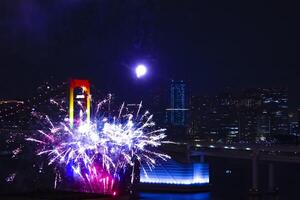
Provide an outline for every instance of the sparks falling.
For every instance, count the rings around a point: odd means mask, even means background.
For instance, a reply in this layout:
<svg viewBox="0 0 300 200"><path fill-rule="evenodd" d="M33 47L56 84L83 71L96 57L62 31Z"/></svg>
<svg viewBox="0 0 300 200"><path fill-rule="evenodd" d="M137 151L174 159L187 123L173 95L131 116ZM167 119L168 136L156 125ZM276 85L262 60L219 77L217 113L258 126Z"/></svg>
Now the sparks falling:
<svg viewBox="0 0 300 200"><path fill-rule="evenodd" d="M54 186L55 188L61 180L62 173L66 173L67 169L70 169L76 181L82 183L85 191L113 194L116 194L117 183L121 180L126 172L130 171L130 182L133 183L135 175L135 169L143 163L150 168L154 168L158 160L165 160L170 158L167 154L158 153L156 149L164 143L171 143L164 138L166 138L165 129L155 129L155 124L153 121L153 116L147 111L141 114L142 104L141 102L134 113L129 113L124 103L120 107L118 111L114 116L111 112L107 115L102 114L103 106L111 102L111 94L108 98L96 104L96 109L95 116L90 120L86 120L84 116L84 110L82 110L76 125L71 128L68 117L59 122L52 122L47 115L45 119L49 126L49 130L39 130L37 137L29 137L25 140L35 143L37 147L37 155L40 156L46 155L49 161L48 164L54 166L56 170L56 174ZM51 100L51 103L58 104L55 100Z"/></svg>

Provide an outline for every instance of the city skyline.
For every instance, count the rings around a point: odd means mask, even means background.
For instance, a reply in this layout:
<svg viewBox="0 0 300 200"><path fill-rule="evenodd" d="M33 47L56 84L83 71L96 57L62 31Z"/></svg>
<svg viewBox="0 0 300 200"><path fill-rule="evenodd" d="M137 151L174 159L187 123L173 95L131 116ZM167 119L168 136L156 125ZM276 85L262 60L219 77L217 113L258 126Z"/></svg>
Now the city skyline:
<svg viewBox="0 0 300 200"><path fill-rule="evenodd" d="M234 142L242 141L259 142L271 141L280 135L285 136L293 136L297 137L300 135L299 128L299 110L290 108L288 105L289 99L287 95L287 88L260 88L244 90L233 93L229 90L214 96L199 96L191 94L188 84L182 80L171 80L169 85L165 90L155 93L150 92L145 98L143 105L153 113L155 117L155 121L162 127L169 127L168 135L171 137L186 139L185 136L190 136L198 138L211 138ZM47 108L48 100L54 98L61 98L64 102L69 101L64 96L68 94L68 84L55 85L48 83L41 85L33 98L25 99L22 101L3 101L0 113L2 115L0 126L13 128L17 127L13 122L16 117L23 119L30 111L31 103L36 108L41 107L37 104L45 104L43 111L51 113ZM76 101L80 101L80 104L75 104L76 110L80 109L82 105L85 105L87 96L80 94L87 89L81 90L80 88L76 90ZM92 91L92 100L108 94L97 94L97 90ZM126 101L123 103L128 104L128 109L133 105L138 108L139 103L132 101ZM121 100L117 95L112 94L114 102ZM81 84L89 82L86 80L76 80ZM16 115L20 110L24 110L21 114ZM29 120L25 120L23 124L28 124ZM80 113L78 111L76 115L78 117ZM96 109L93 105L91 109ZM70 106L70 112L73 110Z"/></svg>
<svg viewBox="0 0 300 200"><path fill-rule="evenodd" d="M0 199L99 199L166 200L199 199L203 200L266 199L299 199L300 176L299 172L300 156L300 58L300 29L298 25L300 17L298 1L246 1L154 0L0 0Z"/></svg>

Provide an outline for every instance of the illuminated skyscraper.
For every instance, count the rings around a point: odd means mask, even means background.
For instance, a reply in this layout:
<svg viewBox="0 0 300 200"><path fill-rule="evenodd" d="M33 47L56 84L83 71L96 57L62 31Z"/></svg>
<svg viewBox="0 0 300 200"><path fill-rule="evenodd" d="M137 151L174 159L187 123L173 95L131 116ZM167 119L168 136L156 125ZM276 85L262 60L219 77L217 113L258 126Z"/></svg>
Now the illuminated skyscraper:
<svg viewBox="0 0 300 200"><path fill-rule="evenodd" d="M170 87L170 99L169 106L166 110L167 117L166 120L169 124L177 126L186 126L188 122L188 117L187 113L188 109L188 92L186 83L183 81L174 81L172 80Z"/></svg>

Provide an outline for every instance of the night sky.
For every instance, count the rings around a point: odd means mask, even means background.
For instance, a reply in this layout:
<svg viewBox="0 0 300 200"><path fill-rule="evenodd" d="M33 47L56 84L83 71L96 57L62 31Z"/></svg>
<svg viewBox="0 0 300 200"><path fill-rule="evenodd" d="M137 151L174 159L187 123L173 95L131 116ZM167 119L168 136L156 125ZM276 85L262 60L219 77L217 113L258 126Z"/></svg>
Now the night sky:
<svg viewBox="0 0 300 200"><path fill-rule="evenodd" d="M1 99L17 98L21 99L30 95L33 89L37 88L43 81L53 79L57 81L67 81L70 77L85 78L89 79L101 90L112 90L123 95L127 92L133 94L137 87L141 90L159 86L164 84L171 78L188 80L192 88L193 93L199 95L216 94L227 86L237 89L250 87L289 86L291 104L300 105L300 96L298 87L300 83L299 74L300 32L299 25L300 13L297 4L286 1L228 1L176 0L44 0L0 0L0 7L0 95ZM133 67L138 63L146 63L150 68L149 76L145 80L137 81L133 73Z"/></svg>

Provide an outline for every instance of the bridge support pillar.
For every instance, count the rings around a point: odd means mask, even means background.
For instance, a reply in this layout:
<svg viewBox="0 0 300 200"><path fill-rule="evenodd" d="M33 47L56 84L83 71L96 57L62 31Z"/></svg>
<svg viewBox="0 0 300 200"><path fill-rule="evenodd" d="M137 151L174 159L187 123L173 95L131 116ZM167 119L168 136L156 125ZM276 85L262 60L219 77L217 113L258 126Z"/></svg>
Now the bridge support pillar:
<svg viewBox="0 0 300 200"><path fill-rule="evenodd" d="M257 155L254 155L253 159L252 157L252 189L257 190L258 188L258 166L257 159Z"/></svg>
<svg viewBox="0 0 300 200"><path fill-rule="evenodd" d="M252 164L252 188L250 189L250 193L253 194L259 194L258 183L258 153L257 151L253 151Z"/></svg>
<svg viewBox="0 0 300 200"><path fill-rule="evenodd" d="M268 166L268 188L270 192L273 191L274 187L274 167L273 163L269 163Z"/></svg>
<svg viewBox="0 0 300 200"><path fill-rule="evenodd" d="M274 163L270 162L268 165L268 192L271 193L276 193L278 190L279 189L275 187L274 171Z"/></svg>

